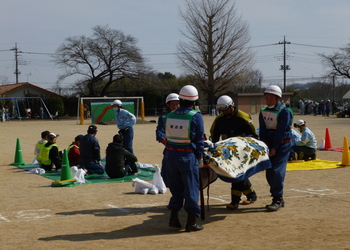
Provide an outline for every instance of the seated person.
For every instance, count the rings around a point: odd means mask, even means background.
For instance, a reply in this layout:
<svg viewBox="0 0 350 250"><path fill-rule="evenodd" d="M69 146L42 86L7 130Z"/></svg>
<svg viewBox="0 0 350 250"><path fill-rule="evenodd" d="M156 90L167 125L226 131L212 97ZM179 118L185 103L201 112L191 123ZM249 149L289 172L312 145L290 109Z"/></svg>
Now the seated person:
<svg viewBox="0 0 350 250"><path fill-rule="evenodd" d="M87 130L87 134L83 136L80 140L80 149L79 164L79 168L82 168L86 170L88 175L93 174L104 174L104 167L101 163L100 151L100 147L97 137L96 139L96 135L98 131L96 126L94 125L90 125Z"/></svg>
<svg viewBox="0 0 350 250"><path fill-rule="evenodd" d="M36 143L34 152L36 161L38 162L39 166L41 166L40 150L47 142L47 136L51 133L48 131L43 131L41 134L41 140Z"/></svg>
<svg viewBox="0 0 350 250"><path fill-rule="evenodd" d="M83 136L84 135L79 135L77 136L76 136L74 141L68 146L68 157L69 163L71 167L74 166L78 166L80 153L80 140Z"/></svg>
<svg viewBox="0 0 350 250"><path fill-rule="evenodd" d="M106 151L106 163L105 170L107 174L110 178L122 178L128 175L132 175L138 173L138 171L135 162L137 162L137 157L133 154L126 150L123 145L123 134L116 134L113 138L113 142L108 144Z"/></svg>
<svg viewBox="0 0 350 250"><path fill-rule="evenodd" d="M295 146L297 141L300 141L301 140L301 136L296 130L292 129L291 128L292 138L292 146ZM289 156L289 161L296 160L297 160L298 157L297 153L292 150L291 149L290 158Z"/></svg>
<svg viewBox="0 0 350 250"><path fill-rule="evenodd" d="M48 141L40 150L40 155L42 163L41 167L47 171L51 171L53 167L53 163L55 165L56 169L56 171L60 169L61 169L62 163L62 158L59 152L58 148L59 147L55 144L57 140L57 136L53 133L50 133L47 137Z"/></svg>
<svg viewBox="0 0 350 250"><path fill-rule="evenodd" d="M311 160L315 160L316 156L317 142L315 137L311 130L307 127L306 126L306 122L303 120L298 120L294 125L295 128L298 128L299 132L301 132L301 139L296 141L296 145L292 146L292 150L298 154L298 160L307 160L305 161Z"/></svg>

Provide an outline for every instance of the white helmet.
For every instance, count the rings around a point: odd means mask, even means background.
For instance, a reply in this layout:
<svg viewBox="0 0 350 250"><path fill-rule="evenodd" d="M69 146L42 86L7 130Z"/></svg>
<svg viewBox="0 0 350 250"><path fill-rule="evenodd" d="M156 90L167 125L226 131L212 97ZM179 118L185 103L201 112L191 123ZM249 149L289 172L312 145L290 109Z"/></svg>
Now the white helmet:
<svg viewBox="0 0 350 250"><path fill-rule="evenodd" d="M164 103L167 103L171 101L179 101L179 95L175 93L170 93L166 98L166 102Z"/></svg>
<svg viewBox="0 0 350 250"><path fill-rule="evenodd" d="M115 107L122 107L122 102L120 100L116 100L114 101L113 101L111 105Z"/></svg>
<svg viewBox="0 0 350 250"><path fill-rule="evenodd" d="M276 85L269 85L271 86L267 87L264 93L265 94L269 93L277 96L281 98L282 98L282 92L280 88L281 87L279 87Z"/></svg>
<svg viewBox="0 0 350 250"><path fill-rule="evenodd" d="M232 99L230 99L232 98L226 95L224 95L218 98L220 99L217 100L217 104L216 106L218 110L222 111L226 110L234 105L234 103Z"/></svg>
<svg viewBox="0 0 350 250"><path fill-rule="evenodd" d="M190 101L194 101L198 100L198 92L196 88L194 86L190 85L183 86L179 93L179 99L187 100Z"/></svg>
<svg viewBox="0 0 350 250"><path fill-rule="evenodd" d="M297 127L305 125L307 123L303 120L299 120L294 123L294 127Z"/></svg>

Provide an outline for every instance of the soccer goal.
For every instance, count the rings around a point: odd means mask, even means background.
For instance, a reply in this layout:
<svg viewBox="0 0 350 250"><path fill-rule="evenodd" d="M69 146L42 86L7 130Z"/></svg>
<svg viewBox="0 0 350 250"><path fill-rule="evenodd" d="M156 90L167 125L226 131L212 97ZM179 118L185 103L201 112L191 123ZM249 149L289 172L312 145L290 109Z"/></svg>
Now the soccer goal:
<svg viewBox="0 0 350 250"><path fill-rule="evenodd" d="M108 120L115 119L113 109L111 109L111 104L114 100L118 100L122 101L124 107L130 112L134 114L137 119L142 118L140 119L144 120L144 101L143 97L80 97L78 103L77 123L84 126L84 120L91 119L91 123L94 124Z"/></svg>

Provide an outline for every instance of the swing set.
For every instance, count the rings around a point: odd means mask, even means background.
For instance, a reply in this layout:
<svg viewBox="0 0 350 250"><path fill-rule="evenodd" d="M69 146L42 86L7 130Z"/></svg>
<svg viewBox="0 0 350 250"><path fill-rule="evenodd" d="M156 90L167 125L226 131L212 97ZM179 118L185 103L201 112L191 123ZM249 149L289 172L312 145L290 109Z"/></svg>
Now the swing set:
<svg viewBox="0 0 350 250"><path fill-rule="evenodd" d="M24 109L28 116L32 111L31 107L30 109L29 100L32 99L39 99L40 103L40 109L41 109L43 113L45 109L51 120L53 120L53 118L48 109L45 103L41 97L0 97L0 100L12 100L13 106L13 112L18 114L17 115L17 116L21 122L22 118L20 110L19 100L25 101L27 101L28 107L28 109L24 103ZM41 114L39 115L44 115L42 114Z"/></svg>

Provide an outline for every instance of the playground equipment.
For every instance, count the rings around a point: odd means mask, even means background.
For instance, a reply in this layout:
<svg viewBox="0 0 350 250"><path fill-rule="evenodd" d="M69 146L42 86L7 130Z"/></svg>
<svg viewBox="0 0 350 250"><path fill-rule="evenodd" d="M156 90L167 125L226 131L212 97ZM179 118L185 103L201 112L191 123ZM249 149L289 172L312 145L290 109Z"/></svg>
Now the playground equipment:
<svg viewBox="0 0 350 250"><path fill-rule="evenodd" d="M53 119L53 118L48 109L45 103L41 97L0 97L0 100L12 100L13 104L13 110L16 115L20 121L22 120L22 116L20 111L20 107L19 100L26 101L27 101L27 105L29 99L38 99L40 103L40 107L41 107L44 113L45 110L52 121ZM24 108L26 112L28 112L29 108L31 113L33 111L27 106L24 103Z"/></svg>

